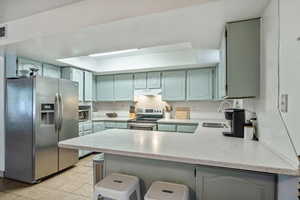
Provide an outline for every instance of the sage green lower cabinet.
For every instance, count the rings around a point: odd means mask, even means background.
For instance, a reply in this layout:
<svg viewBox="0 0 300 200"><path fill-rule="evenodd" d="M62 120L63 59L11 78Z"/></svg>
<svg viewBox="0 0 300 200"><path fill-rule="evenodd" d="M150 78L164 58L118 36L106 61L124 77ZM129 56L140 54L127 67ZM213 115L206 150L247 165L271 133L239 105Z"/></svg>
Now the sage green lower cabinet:
<svg viewBox="0 0 300 200"><path fill-rule="evenodd" d="M188 133L194 133L196 130L198 126L199 125L188 125L178 124L177 127L177 132Z"/></svg>
<svg viewBox="0 0 300 200"><path fill-rule="evenodd" d="M275 189L276 183L274 175L230 169L211 167L201 167L196 168L196 190L197 200L275 200Z"/></svg>
<svg viewBox="0 0 300 200"><path fill-rule="evenodd" d="M132 101L134 96L134 94L133 96L134 91L133 74L118 74L120 75L115 75L114 80L114 93L115 101Z"/></svg>
<svg viewBox="0 0 300 200"><path fill-rule="evenodd" d="M53 65L47 64L43 64L43 76L45 77L56 78L60 79L61 77L61 72L60 67L55 66Z"/></svg>
<svg viewBox="0 0 300 200"><path fill-rule="evenodd" d="M99 132L105 130L105 123L103 122L93 122L93 131L94 133Z"/></svg>
<svg viewBox="0 0 300 200"><path fill-rule="evenodd" d="M176 132L177 126L176 124L158 124L158 131L163 131L172 132Z"/></svg>
<svg viewBox="0 0 300 200"><path fill-rule="evenodd" d="M182 101L186 100L186 71L167 71L162 73L162 98L163 100L172 101Z"/></svg>
<svg viewBox="0 0 300 200"><path fill-rule="evenodd" d="M189 70L187 72L187 99L188 101L199 100L209 100L213 99L213 69L211 68L205 68L201 69Z"/></svg>
<svg viewBox="0 0 300 200"><path fill-rule="evenodd" d="M97 86L96 84L97 92L97 100L100 101L114 101L114 76L112 75L105 75L101 76L97 76Z"/></svg>
<svg viewBox="0 0 300 200"><path fill-rule="evenodd" d="M122 122L110 121L106 121L104 122L105 124L105 128L108 129L127 129L128 127L128 126L127 122Z"/></svg>
<svg viewBox="0 0 300 200"><path fill-rule="evenodd" d="M140 179L141 195L144 196L151 185L155 181L164 181L174 183L183 184L188 186L190 191L190 196L189 200L195 200L195 183L194 166L192 165L182 163L163 161L152 159L146 159L142 158L132 157L113 155L105 153L104 157L105 163L105 174L118 173L122 173L139 177Z"/></svg>

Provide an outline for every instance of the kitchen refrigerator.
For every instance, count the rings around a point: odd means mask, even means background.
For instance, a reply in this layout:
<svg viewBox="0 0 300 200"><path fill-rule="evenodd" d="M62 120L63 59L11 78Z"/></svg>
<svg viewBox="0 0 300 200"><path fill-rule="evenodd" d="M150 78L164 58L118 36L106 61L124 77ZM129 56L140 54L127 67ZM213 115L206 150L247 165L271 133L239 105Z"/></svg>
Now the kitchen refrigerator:
<svg viewBox="0 0 300 200"><path fill-rule="evenodd" d="M6 90L6 107L5 164L5 177L12 179L30 183L35 183L43 178L74 165L78 162L78 151L68 149L58 148L58 142L67 139L78 137L78 83L72 81L52 78L38 77L26 78L7 79Z"/></svg>

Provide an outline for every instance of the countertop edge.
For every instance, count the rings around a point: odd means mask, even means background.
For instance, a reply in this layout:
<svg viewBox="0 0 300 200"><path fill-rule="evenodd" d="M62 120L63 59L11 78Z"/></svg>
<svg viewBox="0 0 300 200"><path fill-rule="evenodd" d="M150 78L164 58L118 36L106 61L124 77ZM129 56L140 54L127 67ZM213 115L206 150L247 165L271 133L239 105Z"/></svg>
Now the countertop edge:
<svg viewBox="0 0 300 200"><path fill-rule="evenodd" d="M76 145L72 145L59 143L58 146L62 148L79 149L85 150L94 151L111 154L116 155L130 156L134 157L152 159L157 159L166 161L170 161L189 164L200 165L219 167L226 168L234 169L245 170L256 172L261 172L266 173L286 175L295 176L299 176L300 174L300 170L295 168L296 169L279 168L259 166L239 164L225 162L209 160L196 159L198 160L193 159L183 158L163 155L153 154L147 154L135 152L126 151L112 150L99 148L95 147L91 147Z"/></svg>

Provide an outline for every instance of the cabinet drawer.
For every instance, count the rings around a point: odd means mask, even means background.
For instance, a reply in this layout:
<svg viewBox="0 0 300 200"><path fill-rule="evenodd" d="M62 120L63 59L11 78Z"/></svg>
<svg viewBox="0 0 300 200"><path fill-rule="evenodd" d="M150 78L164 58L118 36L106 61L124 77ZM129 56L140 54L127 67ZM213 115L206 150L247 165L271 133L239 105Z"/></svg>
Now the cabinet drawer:
<svg viewBox="0 0 300 200"><path fill-rule="evenodd" d="M83 126L83 130L86 131L91 131L92 129L92 123L85 123Z"/></svg>
<svg viewBox="0 0 300 200"><path fill-rule="evenodd" d="M105 128L115 128L116 124L115 126L115 122L105 122Z"/></svg>
<svg viewBox="0 0 300 200"><path fill-rule="evenodd" d="M177 125L177 132L188 133L194 133L197 128L198 125Z"/></svg>
<svg viewBox="0 0 300 200"><path fill-rule="evenodd" d="M115 124L115 128L125 129L129 128L127 126L127 122L116 122Z"/></svg>
<svg viewBox="0 0 300 200"><path fill-rule="evenodd" d="M104 122L97 122L93 123L93 131L94 133L97 132L105 130L105 126Z"/></svg>
<svg viewBox="0 0 300 200"><path fill-rule="evenodd" d="M92 130L88 130L90 131L86 131L85 130L84 135L88 135L92 134Z"/></svg>
<svg viewBox="0 0 300 200"><path fill-rule="evenodd" d="M84 136L84 132L79 132L79 136L82 137L80 136Z"/></svg>
<svg viewBox="0 0 300 200"><path fill-rule="evenodd" d="M158 124L158 131L165 131L172 132L176 132L176 125L174 124Z"/></svg>
<svg viewBox="0 0 300 200"><path fill-rule="evenodd" d="M84 131L84 127L82 123L79 123L79 132L83 132Z"/></svg>

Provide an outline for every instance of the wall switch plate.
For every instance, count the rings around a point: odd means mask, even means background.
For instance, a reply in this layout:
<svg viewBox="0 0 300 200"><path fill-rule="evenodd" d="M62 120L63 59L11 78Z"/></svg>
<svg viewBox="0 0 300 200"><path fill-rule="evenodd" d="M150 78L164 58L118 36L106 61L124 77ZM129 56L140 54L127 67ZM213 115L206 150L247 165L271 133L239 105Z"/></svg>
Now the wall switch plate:
<svg viewBox="0 0 300 200"><path fill-rule="evenodd" d="M286 113L288 112L288 94L281 94L281 98L280 107L281 112Z"/></svg>

